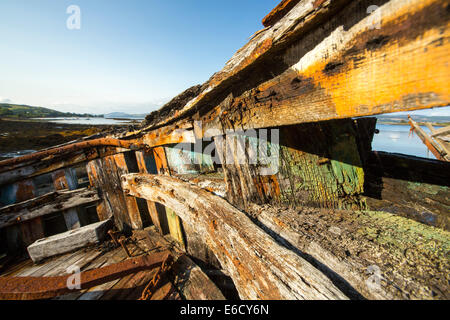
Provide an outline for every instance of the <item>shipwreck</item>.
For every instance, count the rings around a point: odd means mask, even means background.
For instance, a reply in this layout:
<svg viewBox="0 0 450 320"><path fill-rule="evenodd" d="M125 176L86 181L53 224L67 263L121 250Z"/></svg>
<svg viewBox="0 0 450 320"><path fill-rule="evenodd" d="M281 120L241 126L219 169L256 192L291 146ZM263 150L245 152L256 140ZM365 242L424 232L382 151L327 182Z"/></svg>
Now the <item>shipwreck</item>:
<svg viewBox="0 0 450 320"><path fill-rule="evenodd" d="M450 162L375 151L371 148L378 114L447 106L450 101L450 2L442 0L283 0L263 21L264 28L258 32L227 63L204 84L190 88L150 115L139 127L110 131L0 163L0 299L7 299L288 299L449 299L449 262Z"/></svg>

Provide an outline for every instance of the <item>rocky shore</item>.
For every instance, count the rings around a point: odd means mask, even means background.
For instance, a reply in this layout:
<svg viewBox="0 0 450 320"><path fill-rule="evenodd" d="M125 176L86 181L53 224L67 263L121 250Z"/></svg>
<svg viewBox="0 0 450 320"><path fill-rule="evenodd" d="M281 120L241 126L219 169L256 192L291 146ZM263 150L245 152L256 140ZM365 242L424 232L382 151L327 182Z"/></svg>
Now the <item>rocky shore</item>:
<svg viewBox="0 0 450 320"><path fill-rule="evenodd" d="M21 152L25 152L33 150L35 151L64 143L111 129L111 125L91 125L69 124L45 122L32 120L20 120L0 119L0 161L12 156L11 153Z"/></svg>

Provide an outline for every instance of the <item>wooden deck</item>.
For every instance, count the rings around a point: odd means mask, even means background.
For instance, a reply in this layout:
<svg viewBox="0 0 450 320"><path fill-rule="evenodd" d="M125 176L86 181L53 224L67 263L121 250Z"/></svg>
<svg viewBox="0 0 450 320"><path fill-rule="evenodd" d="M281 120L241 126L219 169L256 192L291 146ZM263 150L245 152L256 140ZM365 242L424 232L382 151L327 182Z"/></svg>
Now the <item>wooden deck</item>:
<svg viewBox="0 0 450 320"><path fill-rule="evenodd" d="M85 271L103 267L126 260L128 258L124 250L120 247L114 248L111 241L107 241L95 247L85 248L74 252L49 259L39 264L35 264L29 259L13 265L9 267L1 273L2 277L6 276L23 277L27 276L40 277L46 277L66 275L70 267L78 266L81 271ZM145 287L151 280L157 271L157 268L149 271L142 271L92 288L88 290L79 291L55 298L61 300L137 300ZM135 257L150 253L163 251L172 248L174 251L174 244L167 239L160 236L150 228L145 230L134 232L133 236L129 238L127 246L132 256ZM181 300L179 293L174 288L172 284L166 280L150 299L155 300Z"/></svg>

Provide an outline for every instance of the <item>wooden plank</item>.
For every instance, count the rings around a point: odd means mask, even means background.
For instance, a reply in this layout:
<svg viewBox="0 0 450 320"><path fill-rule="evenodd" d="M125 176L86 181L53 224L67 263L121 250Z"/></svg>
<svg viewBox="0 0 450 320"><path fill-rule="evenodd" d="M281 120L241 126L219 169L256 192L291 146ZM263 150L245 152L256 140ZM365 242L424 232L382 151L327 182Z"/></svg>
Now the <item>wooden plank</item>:
<svg viewBox="0 0 450 320"><path fill-rule="evenodd" d="M166 152L164 147L155 147L157 148L153 148L154 157L156 165L157 171L160 174L169 174L170 176L170 169L167 162Z"/></svg>
<svg viewBox="0 0 450 320"><path fill-rule="evenodd" d="M179 218L174 211L169 208L165 207L165 216L164 222L167 222L168 231L174 239L184 246L185 245L183 237L183 233L181 227L182 224ZM154 148L155 159L157 171L161 174L167 175L171 175L173 170L169 164L169 160L167 156L170 148L164 147L160 147L158 148ZM165 225L161 230L165 233ZM160 219L161 222L161 216Z"/></svg>
<svg viewBox="0 0 450 320"><path fill-rule="evenodd" d="M272 26L285 16L293 7L298 4L301 0L283 0L262 20L262 24L266 27L268 27Z"/></svg>
<svg viewBox="0 0 450 320"><path fill-rule="evenodd" d="M0 209L0 228L13 225L22 222L30 220L50 214L63 211L83 205L95 202L100 199L96 191L85 189L81 189L72 191L59 191L13 205L8 206Z"/></svg>
<svg viewBox="0 0 450 320"><path fill-rule="evenodd" d="M223 199L193 185L168 176L137 174L131 174L124 177L123 188L129 190L130 194L150 200L160 202L175 211L184 221L196 229L198 233L202 235L224 268L231 276L242 299L343 299L347 298L330 280L300 256L280 245L258 227L243 213Z"/></svg>
<svg viewBox="0 0 450 320"><path fill-rule="evenodd" d="M65 190L73 190L76 185L77 185L76 178L72 176L68 170L60 170L52 173L52 177L55 189L56 191ZM81 227L81 223L79 219L77 210L75 208L71 208L62 212L68 230L73 230L77 229Z"/></svg>
<svg viewBox="0 0 450 320"><path fill-rule="evenodd" d="M142 292L146 285L150 282L157 270L157 268L152 270L142 271L135 274L129 275L121 279L115 285L108 289L108 292L101 296L100 300L136 300L140 297Z"/></svg>
<svg viewBox="0 0 450 320"><path fill-rule="evenodd" d="M367 16L346 30L338 27L311 50L280 75L262 83L238 96L232 98L229 104L217 108L201 118L204 131L212 128L235 129L262 128L316 121L371 115L391 112L443 106L449 105L450 99L450 73L447 56L450 44L448 40L450 33L448 17L445 12L446 2L435 0L392 0L380 7L382 19L380 28L367 28L374 17ZM327 23L334 26L336 21L346 16L350 18L358 16L357 12L368 8L361 3L354 2ZM304 46L308 48L311 44L301 39L288 54L293 55ZM415 28L407 28L413 23Z"/></svg>
<svg viewBox="0 0 450 320"><path fill-rule="evenodd" d="M409 122L410 124L412 129L422 141L438 160L446 161L450 161L450 155L446 149L437 142L435 141L422 129L420 127L410 116L409 118Z"/></svg>
<svg viewBox="0 0 450 320"><path fill-rule="evenodd" d="M73 230L77 229L81 227L81 223L79 219L78 213L76 209L72 208L63 212L64 219L68 230Z"/></svg>
<svg viewBox="0 0 450 320"><path fill-rule="evenodd" d="M95 188L100 189L103 195L103 205L97 208L98 217L101 221L114 217L114 221L116 226L120 231L132 229L132 223L128 214L127 201L120 185L120 180L119 169L117 165L115 156L113 154L112 156L108 156L89 162L87 170L91 186Z"/></svg>
<svg viewBox="0 0 450 320"><path fill-rule="evenodd" d="M149 152L137 151L136 155L139 171L141 173L148 173L153 174L157 173L156 163L153 152ZM147 205L150 216L153 223L160 233L162 233L162 229L157 208L157 204L151 201L147 201Z"/></svg>
<svg viewBox="0 0 450 320"><path fill-rule="evenodd" d="M354 120L347 119L324 122L282 127L268 132L278 137L270 139L268 133L255 132L255 136L247 136L244 132L215 138L216 145L221 161L227 187L227 199L239 208L244 210L251 203L263 204L268 203L292 207L297 206L310 206L328 208L343 208L364 209L365 205L362 197L365 178L360 153L357 142L363 138L358 139ZM370 145L372 137L367 136L364 141ZM367 119L358 119L356 123L363 123Z"/></svg>
<svg viewBox="0 0 450 320"><path fill-rule="evenodd" d="M225 133L226 129L264 128L401 111L447 106L450 102L449 90L450 74L447 56L449 49L449 25L445 1L435 0L391 0L380 5L376 13L368 16L367 9L373 4L370 0L354 1L305 1L300 2L274 26L258 34L228 62L225 68L204 85L204 91L181 108L158 118L147 127L132 134L148 134L151 129L170 124L166 129L176 130L178 124L189 118L203 122L203 135L207 137ZM374 21L379 13L381 18L380 28L374 26ZM211 129L220 130L213 133Z"/></svg>
<svg viewBox="0 0 450 320"><path fill-rule="evenodd" d="M22 277L29 276L33 274L39 274L42 269L43 273L43 274L52 268L63 263L68 259L72 259L81 254L78 252L75 252L53 258L44 262L40 264L35 264L31 265L31 267L24 269L20 272L15 275L15 276Z"/></svg>
<svg viewBox="0 0 450 320"><path fill-rule="evenodd" d="M143 224L140 213L136 198L128 196L129 195L124 194L124 197L127 209L126 213L128 214L128 219L131 225L130 225L133 230L138 230L143 228ZM127 164L125 153L121 153L114 156L115 163L117 167L117 173L119 177L124 174L131 172Z"/></svg>
<svg viewBox="0 0 450 320"><path fill-rule="evenodd" d="M182 230L180 218L178 217L174 211L169 208L166 208L167 217L170 234L172 237L184 247L185 244L183 235Z"/></svg>
<svg viewBox="0 0 450 320"><path fill-rule="evenodd" d="M75 294L70 297L71 299L78 300L98 300L109 290L116 284L121 280L117 279L89 289L80 293L79 295L75 296ZM102 256L89 266L86 270L91 270L105 266L125 260L127 256L126 255L121 248L119 248L107 253Z"/></svg>
<svg viewBox="0 0 450 320"><path fill-rule="evenodd" d="M188 115L208 105L214 105L216 98L225 92L229 92L234 85L238 88L248 87L249 82L255 75L255 66L258 62L261 68L269 72L269 67L274 65L278 67L280 62L278 58L280 51L291 46L293 41L303 37L310 28L317 25L326 20L350 1L344 0L325 1L309 0L305 0L300 2L274 26L266 29L258 33L226 63L225 67L221 71L214 74L208 82L203 85L203 91L195 98L190 101L182 108L177 108L171 113L160 116L155 116L150 125L142 130L143 131L153 127L158 127ZM245 84L240 83L245 78Z"/></svg>
<svg viewBox="0 0 450 320"><path fill-rule="evenodd" d="M64 157L58 157L37 162L17 168L12 167L6 169L0 173L0 185L10 184L22 179L34 177L72 166L95 159L99 156L97 150L93 149L88 151L76 153L72 155L68 155Z"/></svg>
<svg viewBox="0 0 450 320"><path fill-rule="evenodd" d="M450 132L450 126L446 126L448 127L438 128L440 129L434 129L434 130L431 136L434 137L435 137L446 134Z"/></svg>
<svg viewBox="0 0 450 320"><path fill-rule="evenodd" d="M19 225L21 230L22 236L22 240L25 247L26 247L35 242L36 240L44 238L45 236L42 219L42 217L39 217L34 219L20 223Z"/></svg>
<svg viewBox="0 0 450 320"><path fill-rule="evenodd" d="M33 266L33 264L32 260L28 259L22 261L17 264L10 267L5 271L3 271L0 275L1 277L14 276L24 270Z"/></svg>
<svg viewBox="0 0 450 320"><path fill-rule="evenodd" d="M64 263L44 274L43 276L47 277L64 275L68 273L69 268L78 267L82 271L85 266L89 264L103 254L102 252L95 250L90 249L88 250L81 250L81 254L76 256L76 258L68 260Z"/></svg>
<svg viewBox="0 0 450 320"><path fill-rule="evenodd" d="M173 267L174 273L180 275L175 282L175 285L178 289L184 299L189 300L225 300L225 298L220 290L196 264L187 256L183 254L176 262Z"/></svg>
<svg viewBox="0 0 450 320"><path fill-rule="evenodd" d="M334 210L329 212L310 208L288 210L275 207L254 205L248 212L273 234L307 255L314 264L336 281L347 284L368 299L382 300L405 299L419 300L438 299L448 300L448 271L449 263L448 256L450 233L445 231L424 225L415 221L384 212L366 212Z"/></svg>

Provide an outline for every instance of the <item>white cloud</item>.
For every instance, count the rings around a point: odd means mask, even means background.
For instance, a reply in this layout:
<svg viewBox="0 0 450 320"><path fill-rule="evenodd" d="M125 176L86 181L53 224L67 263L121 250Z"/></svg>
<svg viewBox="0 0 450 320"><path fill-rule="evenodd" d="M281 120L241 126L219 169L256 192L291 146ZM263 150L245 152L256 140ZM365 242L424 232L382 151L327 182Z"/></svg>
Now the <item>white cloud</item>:
<svg viewBox="0 0 450 320"><path fill-rule="evenodd" d="M12 100L6 98L0 97L0 103L12 103Z"/></svg>

